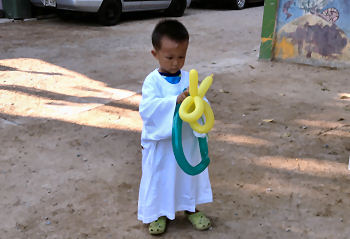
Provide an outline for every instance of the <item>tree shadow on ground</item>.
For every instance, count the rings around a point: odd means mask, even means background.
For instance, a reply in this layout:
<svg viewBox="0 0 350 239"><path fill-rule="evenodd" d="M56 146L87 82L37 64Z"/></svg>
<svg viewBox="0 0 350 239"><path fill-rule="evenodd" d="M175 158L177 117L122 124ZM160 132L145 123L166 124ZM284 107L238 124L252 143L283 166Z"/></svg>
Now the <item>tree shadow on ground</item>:
<svg viewBox="0 0 350 239"><path fill-rule="evenodd" d="M11 71L15 72L17 71L27 73L37 74L52 75L63 75L60 73L51 72L47 72L31 71L23 71L17 68L13 67L6 66L0 65L0 71Z"/></svg>

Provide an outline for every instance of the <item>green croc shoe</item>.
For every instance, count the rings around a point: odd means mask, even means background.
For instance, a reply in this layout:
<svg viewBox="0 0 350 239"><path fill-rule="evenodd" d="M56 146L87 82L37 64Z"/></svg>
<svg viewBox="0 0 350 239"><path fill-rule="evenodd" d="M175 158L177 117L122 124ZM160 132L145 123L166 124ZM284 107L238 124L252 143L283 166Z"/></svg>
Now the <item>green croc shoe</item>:
<svg viewBox="0 0 350 239"><path fill-rule="evenodd" d="M196 212L191 214L187 213L186 214L190 222L191 222L195 229L200 230L206 230L210 228L211 226L211 224L210 219L205 216L204 213L200 212Z"/></svg>
<svg viewBox="0 0 350 239"><path fill-rule="evenodd" d="M166 229L166 224L167 218L164 216L162 216L155 221L151 222L149 226L149 233L152 235L158 235L164 233Z"/></svg>

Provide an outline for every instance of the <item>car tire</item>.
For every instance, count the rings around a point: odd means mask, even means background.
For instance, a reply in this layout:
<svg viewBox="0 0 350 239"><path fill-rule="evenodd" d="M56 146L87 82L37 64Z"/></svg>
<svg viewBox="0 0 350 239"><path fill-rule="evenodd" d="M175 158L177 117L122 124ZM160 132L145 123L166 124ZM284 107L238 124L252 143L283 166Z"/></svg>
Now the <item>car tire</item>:
<svg viewBox="0 0 350 239"><path fill-rule="evenodd" d="M244 8L245 8L246 4L246 0L228 0L230 1L229 4L230 8L233 9L240 10Z"/></svg>
<svg viewBox="0 0 350 239"><path fill-rule="evenodd" d="M168 9L165 10L165 14L168 16L173 17L179 17L183 16L185 10L187 6L187 1L185 0L172 0L168 8Z"/></svg>
<svg viewBox="0 0 350 239"><path fill-rule="evenodd" d="M101 5L99 9L97 14L98 16L98 21L101 25L110 26L115 25L119 22L122 11L122 6L119 0L104 0Z"/></svg>

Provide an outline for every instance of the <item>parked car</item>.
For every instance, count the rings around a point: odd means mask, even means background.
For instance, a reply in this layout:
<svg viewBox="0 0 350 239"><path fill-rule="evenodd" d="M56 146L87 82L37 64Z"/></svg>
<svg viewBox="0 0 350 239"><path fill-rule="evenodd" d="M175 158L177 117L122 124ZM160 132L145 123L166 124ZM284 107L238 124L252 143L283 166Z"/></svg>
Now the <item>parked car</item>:
<svg viewBox="0 0 350 239"><path fill-rule="evenodd" d="M246 7L247 4L249 3L264 2L264 0L218 0L220 1L214 0L192 0L192 3L198 5L217 4L221 7L229 8L232 9L236 9L240 10Z"/></svg>
<svg viewBox="0 0 350 239"><path fill-rule="evenodd" d="M164 10L167 15L173 17L179 17L183 15L185 10L190 4L192 0L30 0L34 6L41 7L52 7L61 10L75 11L80 12L84 12L97 13L98 20L100 24L104 25L109 26L117 24L120 19L121 13L127 12L146 11L160 10Z"/></svg>
<svg viewBox="0 0 350 239"><path fill-rule="evenodd" d="M249 3L264 2L264 0L228 0L228 3L230 7L236 9L240 10L244 8L248 2Z"/></svg>

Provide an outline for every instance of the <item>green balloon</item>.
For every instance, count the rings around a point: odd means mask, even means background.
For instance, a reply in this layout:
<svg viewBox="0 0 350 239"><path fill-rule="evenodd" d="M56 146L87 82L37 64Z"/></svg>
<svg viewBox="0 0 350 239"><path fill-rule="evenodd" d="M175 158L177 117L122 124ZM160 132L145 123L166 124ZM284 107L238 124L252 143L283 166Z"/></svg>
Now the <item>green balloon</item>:
<svg viewBox="0 0 350 239"><path fill-rule="evenodd" d="M180 168L186 173L193 176L199 174L207 168L210 162L208 154L208 146L206 137L202 138L201 137L197 137L199 145L201 157L202 159L200 163L195 166L190 165L185 156L183 151L182 142L182 124L183 122L179 116L179 110L180 104L176 105L175 113L173 118L172 137L172 145L174 154L177 162Z"/></svg>

